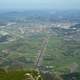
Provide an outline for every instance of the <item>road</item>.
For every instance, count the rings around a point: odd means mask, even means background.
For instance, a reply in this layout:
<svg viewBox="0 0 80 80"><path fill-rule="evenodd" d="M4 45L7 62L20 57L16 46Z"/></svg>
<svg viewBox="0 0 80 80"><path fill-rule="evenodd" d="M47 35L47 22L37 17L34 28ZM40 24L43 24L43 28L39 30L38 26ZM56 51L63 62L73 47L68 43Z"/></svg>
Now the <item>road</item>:
<svg viewBox="0 0 80 80"><path fill-rule="evenodd" d="M35 63L36 68L37 67L42 66L43 59L45 54L45 52L47 48L49 38L49 34L46 38L45 36L44 39L42 43L41 48L38 52L37 59Z"/></svg>

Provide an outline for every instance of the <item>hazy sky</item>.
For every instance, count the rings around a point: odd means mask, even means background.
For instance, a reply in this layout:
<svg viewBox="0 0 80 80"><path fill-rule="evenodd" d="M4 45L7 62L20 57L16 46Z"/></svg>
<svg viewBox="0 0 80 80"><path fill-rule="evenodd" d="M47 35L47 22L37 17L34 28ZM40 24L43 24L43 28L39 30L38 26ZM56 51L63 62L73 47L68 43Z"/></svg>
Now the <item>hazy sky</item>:
<svg viewBox="0 0 80 80"><path fill-rule="evenodd" d="M80 0L0 0L0 9L80 9Z"/></svg>

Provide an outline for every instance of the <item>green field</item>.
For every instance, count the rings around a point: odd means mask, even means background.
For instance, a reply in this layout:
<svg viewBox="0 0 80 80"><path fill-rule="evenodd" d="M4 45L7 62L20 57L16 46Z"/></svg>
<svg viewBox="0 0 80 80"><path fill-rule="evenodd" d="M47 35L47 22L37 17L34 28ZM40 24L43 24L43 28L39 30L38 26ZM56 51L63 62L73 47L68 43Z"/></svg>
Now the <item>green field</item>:
<svg viewBox="0 0 80 80"><path fill-rule="evenodd" d="M48 69L53 71L54 72L68 73L77 71L80 72L80 62L79 64L80 58L80 42L72 41L65 41L63 37L52 36L49 40L47 48L45 54L43 62L43 65L47 67Z"/></svg>

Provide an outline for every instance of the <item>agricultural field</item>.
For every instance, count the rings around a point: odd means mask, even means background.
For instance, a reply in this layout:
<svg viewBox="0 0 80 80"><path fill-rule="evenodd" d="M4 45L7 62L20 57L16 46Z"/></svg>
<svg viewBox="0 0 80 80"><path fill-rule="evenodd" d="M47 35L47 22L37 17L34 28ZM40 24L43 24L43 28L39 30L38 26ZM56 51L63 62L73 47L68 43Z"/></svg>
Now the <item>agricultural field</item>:
<svg viewBox="0 0 80 80"><path fill-rule="evenodd" d="M46 33L44 32L40 33L42 32L35 32L31 33L33 32L28 32L29 30L28 31L24 31L24 32L22 35L20 31L19 32L19 28L20 28L22 27L17 27L11 28L12 26L11 27L9 26L4 29L3 27L0 31L1 33L1 38L3 42L0 42L0 67L9 68L30 68L34 67L34 63L35 64L38 53L38 50L40 50L42 43L44 39L45 36L46 38ZM7 34L2 34L5 32ZM3 40L4 38L4 42Z"/></svg>
<svg viewBox="0 0 80 80"><path fill-rule="evenodd" d="M79 73L80 70L80 66L79 68L80 64L79 62L80 56L80 47L79 49L80 45L80 42L74 41L65 41L63 37L59 37L55 36L52 35L49 40L48 45L46 49L44 58L43 63L43 65L45 65L47 69L53 71L53 72L68 73L78 71Z"/></svg>
<svg viewBox="0 0 80 80"><path fill-rule="evenodd" d="M16 12L7 13L7 16L6 13L2 16L1 15L0 21L2 18L2 21L0 23L0 80L27 80L25 79L24 78L24 74L28 72L27 70L32 70L31 73L32 75L33 69L36 74L38 72L35 72L36 69L40 71L39 74L42 76L43 80L49 80L49 76L50 78L50 80L80 80L80 25L79 18L78 19L76 18L72 15L70 14L69 13L63 16L62 15L62 13L65 14L64 12L59 12L61 13L56 15L52 15L46 12L45 14L44 10L42 14L41 15L41 11L37 13L33 11L28 13L27 12L23 12L19 13L19 12L14 13ZM80 17L78 12L78 16L77 17ZM62 17L60 17L60 14L61 14ZM74 12L75 13L74 15L77 14ZM67 15L68 17L65 16ZM71 15L72 17L69 16ZM78 21L75 20L77 19ZM32 14L33 12L33 16ZM36 15L38 16L35 16Z"/></svg>
<svg viewBox="0 0 80 80"><path fill-rule="evenodd" d="M80 71L79 65L80 66L79 62L79 58L80 54L79 55L80 50L79 49L80 45L80 41L74 40L74 36L73 36L76 31L73 30L71 30L72 32L74 31L74 33L69 34L70 28L69 31L65 29L55 28L57 29L50 27L43 27L40 25L42 27L37 27L37 28L32 25L31 27L26 27L30 25L24 24L24 27L20 26L20 23L16 24L13 24L6 26L2 28L1 27L0 34L0 40L1 38L3 42L0 42L0 66L1 68L10 69L22 69L35 68L35 66L40 67L41 70L43 70L47 69L47 71L58 72L63 73L67 73L71 72ZM73 35L72 39L67 40L69 37L66 40L65 30L69 36ZM35 25L37 25L36 23ZM73 66L75 67L72 67Z"/></svg>

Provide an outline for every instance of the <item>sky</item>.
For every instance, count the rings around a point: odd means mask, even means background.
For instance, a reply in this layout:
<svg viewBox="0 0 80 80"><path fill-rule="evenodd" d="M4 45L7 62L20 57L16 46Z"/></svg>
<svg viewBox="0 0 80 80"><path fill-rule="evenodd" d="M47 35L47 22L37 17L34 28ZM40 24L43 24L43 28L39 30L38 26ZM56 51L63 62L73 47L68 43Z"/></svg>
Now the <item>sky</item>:
<svg viewBox="0 0 80 80"><path fill-rule="evenodd" d="M25 10L30 9L65 9L63 10L68 9L80 9L80 0L0 0L0 9L27 9Z"/></svg>

